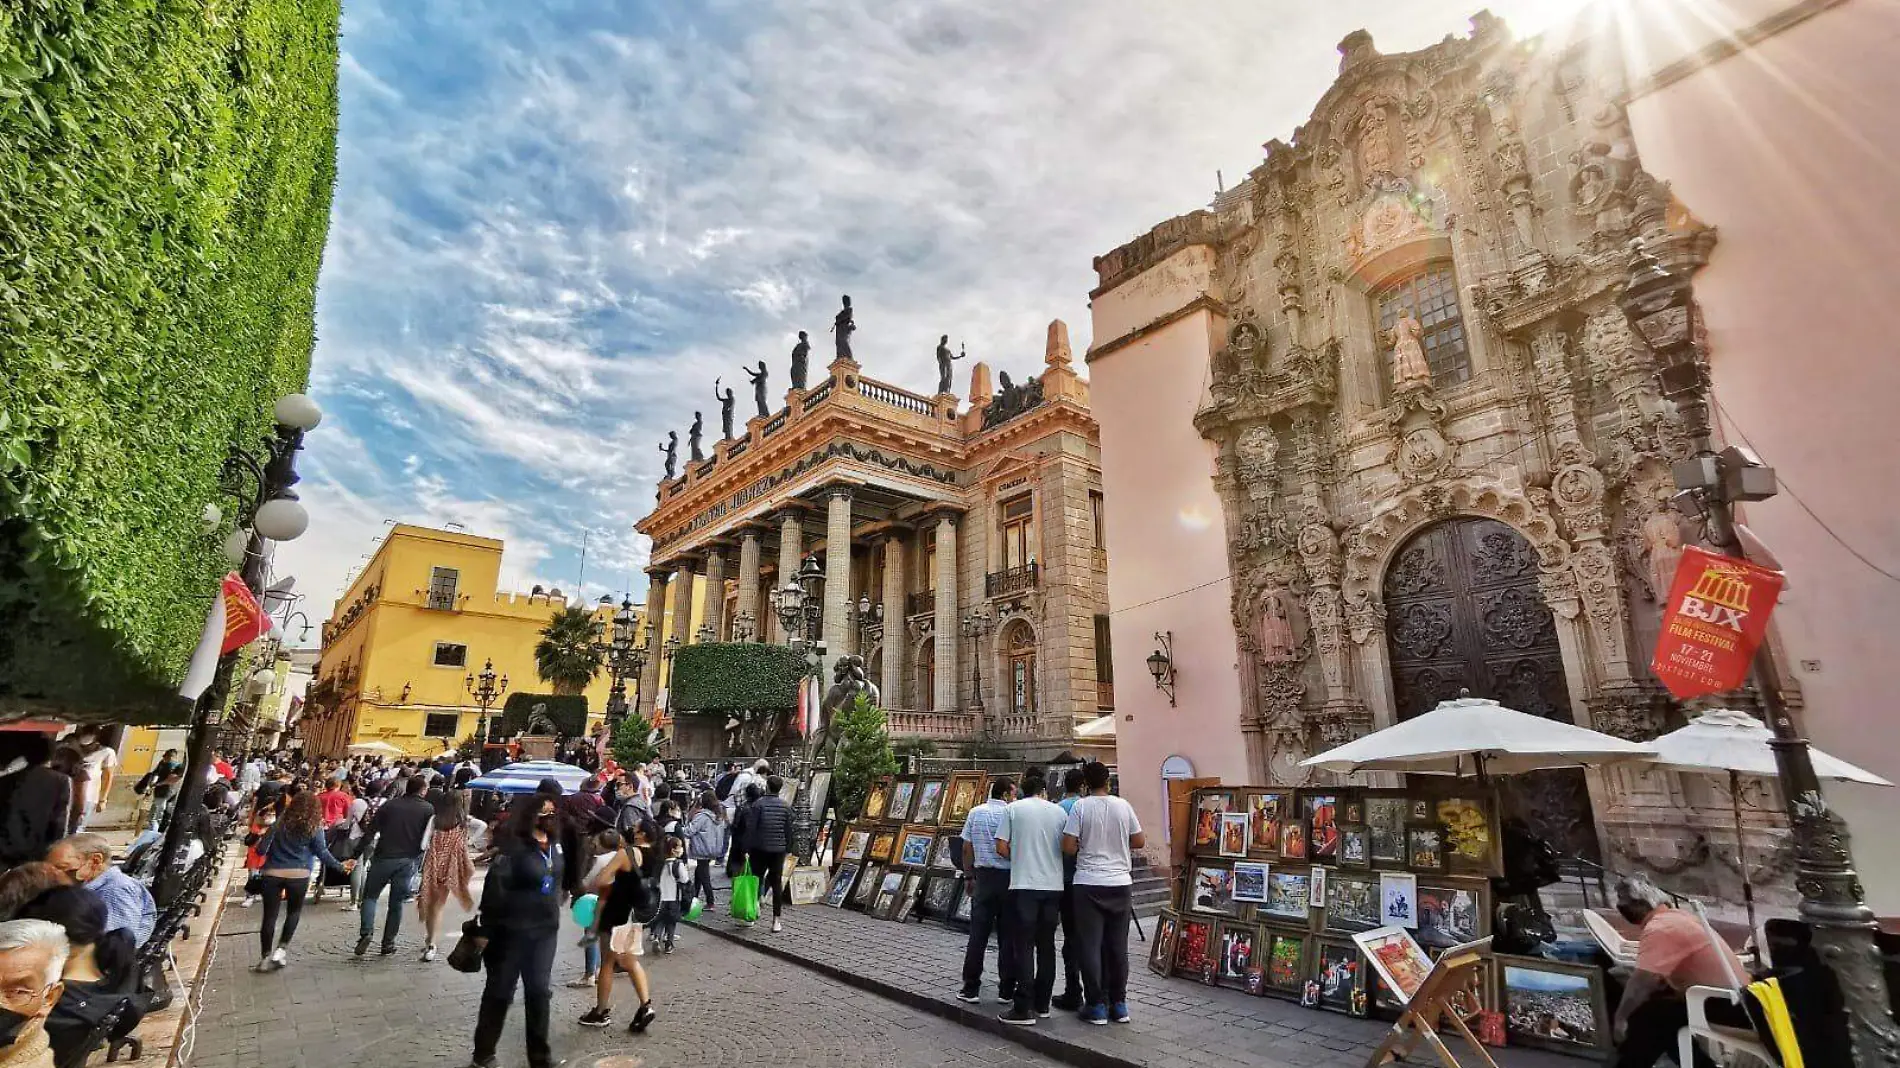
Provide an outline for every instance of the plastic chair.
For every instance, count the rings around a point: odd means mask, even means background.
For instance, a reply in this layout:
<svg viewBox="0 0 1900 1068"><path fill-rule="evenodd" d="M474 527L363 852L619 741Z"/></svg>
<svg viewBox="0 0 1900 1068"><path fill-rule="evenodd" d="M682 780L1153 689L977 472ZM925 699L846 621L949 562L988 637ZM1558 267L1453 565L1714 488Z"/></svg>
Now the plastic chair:
<svg viewBox="0 0 1900 1068"><path fill-rule="evenodd" d="M1729 965L1734 987L1692 986L1686 991L1687 1023L1678 1033L1677 1063L1684 1066L1692 1065L1695 1041L1702 1040L1711 1054L1723 1059L1735 1054L1744 1054L1771 1068L1778 1063L1751 1027L1745 1030L1710 1022L1707 1013L1708 1003L1719 1000L1730 1004L1745 1014L1742 992L1748 978L1735 973L1732 954L1728 946L1713 929L1700 902L1690 901L1689 906L1696 915L1715 952Z"/></svg>

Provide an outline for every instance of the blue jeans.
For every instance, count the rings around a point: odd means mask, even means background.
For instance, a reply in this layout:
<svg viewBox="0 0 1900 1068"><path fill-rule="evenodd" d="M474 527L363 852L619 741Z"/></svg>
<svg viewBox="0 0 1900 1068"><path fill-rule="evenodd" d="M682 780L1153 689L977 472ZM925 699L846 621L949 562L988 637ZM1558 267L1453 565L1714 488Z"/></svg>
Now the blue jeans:
<svg viewBox="0 0 1900 1068"><path fill-rule="evenodd" d="M420 857L378 858L371 861L359 905L359 937L366 940L374 934L376 902L386 886L390 892L390 902L382 940L384 946L393 946L399 930L403 906L409 898L412 884L420 864Z"/></svg>
<svg viewBox="0 0 1900 1068"><path fill-rule="evenodd" d="M601 952L598 933L590 929L584 933L580 943L584 953L584 974L589 977L596 976L601 963Z"/></svg>

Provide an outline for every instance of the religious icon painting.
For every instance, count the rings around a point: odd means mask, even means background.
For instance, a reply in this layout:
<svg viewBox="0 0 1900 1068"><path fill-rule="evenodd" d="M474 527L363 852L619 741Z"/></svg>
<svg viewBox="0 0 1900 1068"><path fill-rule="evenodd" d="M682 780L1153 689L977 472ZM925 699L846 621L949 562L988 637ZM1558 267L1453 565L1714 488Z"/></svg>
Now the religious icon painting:
<svg viewBox="0 0 1900 1068"><path fill-rule="evenodd" d="M1446 827L1448 869L1454 873L1492 875L1494 839L1484 803L1474 798L1449 798L1436 801L1436 821Z"/></svg>
<svg viewBox="0 0 1900 1068"><path fill-rule="evenodd" d="M1220 841L1222 816L1233 809L1234 796L1231 790L1201 790L1194 794L1193 823L1189 849L1193 852L1213 854L1217 852Z"/></svg>
<svg viewBox="0 0 1900 1068"><path fill-rule="evenodd" d="M854 824L847 828L839 858L845 861L861 861L865 856L871 843L871 832L865 829L861 829Z"/></svg>
<svg viewBox="0 0 1900 1068"><path fill-rule="evenodd" d="M1318 945L1315 977L1319 985L1319 1007L1342 1012L1350 1012L1354 994L1363 987L1363 961L1357 946L1349 942L1337 942L1322 940Z"/></svg>
<svg viewBox="0 0 1900 1068"><path fill-rule="evenodd" d="M1259 909L1264 915L1306 923L1310 914L1310 877L1307 872L1276 870L1269 874L1267 902Z"/></svg>
<svg viewBox="0 0 1900 1068"><path fill-rule="evenodd" d="M1301 805L1301 818L1306 830L1307 855L1313 860L1330 861L1336 857L1338 846L1338 795L1329 793L1303 793L1299 794Z"/></svg>
<svg viewBox="0 0 1900 1068"><path fill-rule="evenodd" d="M896 863L910 867L921 868L926 866L936 835L936 827L924 825L907 825L902 830L898 841Z"/></svg>
<svg viewBox="0 0 1900 1068"><path fill-rule="evenodd" d="M1213 944L1214 920L1184 918L1178 923L1174 970L1176 974L1199 978L1213 966Z"/></svg>
<svg viewBox="0 0 1900 1068"><path fill-rule="evenodd" d="M923 897L917 908L927 918L945 919L953 913L961 883L960 875L933 875L925 886Z"/></svg>
<svg viewBox="0 0 1900 1068"><path fill-rule="evenodd" d="M1259 929L1249 924L1223 923L1218 932L1218 947L1216 977L1218 985L1247 989L1250 976L1255 970L1259 936Z"/></svg>
<svg viewBox="0 0 1900 1068"><path fill-rule="evenodd" d="M945 781L941 779L923 779L919 787L916 810L912 818L918 823L935 823L939 821L941 807L945 791Z"/></svg>
<svg viewBox="0 0 1900 1068"><path fill-rule="evenodd" d="M1179 925L1179 918L1171 912L1163 911L1158 919L1148 955L1148 968L1158 975L1165 976L1171 974Z"/></svg>
<svg viewBox="0 0 1900 1068"><path fill-rule="evenodd" d="M1413 871L1430 873L1443 872L1447 867L1447 845L1445 828L1438 824L1414 824L1406 826L1407 866Z"/></svg>
<svg viewBox="0 0 1900 1068"><path fill-rule="evenodd" d="M855 888L852 892L847 905L855 909L864 910L870 905L880 883L884 869L882 864L868 864L863 868Z"/></svg>
<svg viewBox="0 0 1900 1068"><path fill-rule="evenodd" d="M1340 867L1363 869L1370 867L1369 840L1367 826L1363 823L1341 823L1340 828L1340 841L1337 862Z"/></svg>
<svg viewBox="0 0 1900 1068"><path fill-rule="evenodd" d="M946 800L944 804L942 823L947 826L961 828L971 810L981 803L981 795L986 775L979 771L953 773L948 780Z"/></svg>
<svg viewBox="0 0 1900 1068"><path fill-rule="evenodd" d="M1258 855L1277 856L1280 851L1282 828L1290 809L1291 793L1287 791L1267 790L1245 794L1245 803L1250 822L1249 850Z"/></svg>
<svg viewBox="0 0 1900 1068"><path fill-rule="evenodd" d="M1417 877L1410 873L1386 872L1379 875L1380 925L1413 928L1418 927L1418 890Z"/></svg>
<svg viewBox="0 0 1900 1068"><path fill-rule="evenodd" d="M866 798L863 808L863 817L868 820L885 819L891 795L891 781L888 776L879 780L872 788Z"/></svg>
<svg viewBox="0 0 1900 1068"><path fill-rule="evenodd" d="M1223 813L1220 817L1219 836L1219 854L1224 857L1246 857L1249 844L1249 814L1243 811Z"/></svg>
<svg viewBox="0 0 1900 1068"><path fill-rule="evenodd" d="M1335 872L1328 883L1324 924L1327 930L1348 933L1354 933L1380 926L1379 913L1378 883L1372 876Z"/></svg>
<svg viewBox="0 0 1900 1068"><path fill-rule="evenodd" d="M835 908L843 907L858 876L860 865L854 862L847 862L840 865L833 875L828 889L825 895L825 904Z"/></svg>
<svg viewBox="0 0 1900 1068"><path fill-rule="evenodd" d="M1364 801L1356 796L1348 796L1342 804L1340 811L1340 820L1341 824L1350 823L1360 823L1364 821Z"/></svg>
<svg viewBox="0 0 1900 1068"><path fill-rule="evenodd" d="M1370 796L1365 801L1368 856L1373 867L1404 867L1407 859L1404 836L1404 829L1409 817L1410 803L1404 796Z"/></svg>
<svg viewBox="0 0 1900 1068"><path fill-rule="evenodd" d="M1197 861L1191 868L1189 887L1189 906L1193 911L1226 916L1236 915L1233 894L1233 872L1229 867Z"/></svg>
<svg viewBox="0 0 1900 1068"><path fill-rule="evenodd" d="M953 854L954 848L959 839L955 834L946 832L939 835L933 842L928 866L933 870L955 870L956 866Z"/></svg>
<svg viewBox="0 0 1900 1068"><path fill-rule="evenodd" d="M1481 917L1484 913L1483 890L1419 885L1417 889L1417 919L1416 936L1421 944L1431 949L1445 949L1481 938Z"/></svg>
<svg viewBox="0 0 1900 1068"><path fill-rule="evenodd" d="M1281 839L1279 853L1282 858L1288 860L1303 860L1308 856L1306 833L1301 820L1290 815L1282 823Z"/></svg>
<svg viewBox="0 0 1900 1068"><path fill-rule="evenodd" d="M891 829L878 829L873 832L872 841L868 854L870 860L885 862L891 861L895 847L898 831Z"/></svg>
<svg viewBox="0 0 1900 1068"><path fill-rule="evenodd" d="M1232 899L1237 903L1264 903L1267 899L1267 888L1269 865L1262 862L1238 861L1233 865L1233 882Z"/></svg>
<svg viewBox="0 0 1900 1068"><path fill-rule="evenodd" d="M1266 986L1271 989L1288 992L1300 992L1305 979L1305 961L1308 936L1300 934L1273 932L1266 974Z"/></svg>
<svg viewBox="0 0 1900 1068"><path fill-rule="evenodd" d="M916 788L916 782L906 780L893 783L884 818L897 822L907 821L913 804Z"/></svg>

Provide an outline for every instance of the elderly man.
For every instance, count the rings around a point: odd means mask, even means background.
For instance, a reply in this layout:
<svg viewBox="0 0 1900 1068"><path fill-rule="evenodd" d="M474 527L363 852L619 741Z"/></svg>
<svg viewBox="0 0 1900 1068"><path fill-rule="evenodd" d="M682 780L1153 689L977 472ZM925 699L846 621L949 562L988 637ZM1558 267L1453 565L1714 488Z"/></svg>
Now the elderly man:
<svg viewBox="0 0 1900 1068"><path fill-rule="evenodd" d="M1618 912L1628 921L1641 927L1637 961L1614 1014L1612 1031L1617 1053L1616 1068L1649 1068L1665 1055L1674 1058L1680 1029L1688 1023L1684 991L1698 985L1733 989L1749 980L1739 960L1726 946L1719 951L1699 916L1671 905L1668 896L1638 876L1621 879L1616 888ZM1714 1002L1709 1005L1710 1021L1748 1031L1752 1028L1745 1015L1725 1003ZM1713 1064L1700 1048L1695 1049L1696 1068Z"/></svg>
<svg viewBox="0 0 1900 1068"><path fill-rule="evenodd" d="M70 948L62 927L44 920L16 920L0 923L0 1010L0 1068L53 1068L55 1063L44 1027L45 1020L63 995L62 975Z"/></svg>
<svg viewBox="0 0 1900 1068"><path fill-rule="evenodd" d="M112 864L110 844L98 834L80 833L56 842L48 852L47 862L98 895L107 907L107 931L125 930L135 946L142 946L152 934L157 915L156 903L144 885Z"/></svg>

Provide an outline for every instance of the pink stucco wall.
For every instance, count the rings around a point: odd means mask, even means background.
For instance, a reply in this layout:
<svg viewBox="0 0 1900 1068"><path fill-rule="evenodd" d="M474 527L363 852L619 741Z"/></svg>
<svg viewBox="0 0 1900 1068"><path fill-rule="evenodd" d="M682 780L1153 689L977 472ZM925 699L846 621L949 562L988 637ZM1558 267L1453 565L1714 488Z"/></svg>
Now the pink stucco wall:
<svg viewBox="0 0 1900 1068"><path fill-rule="evenodd" d="M1196 310L1090 362L1091 407L1101 429L1117 706L1117 750L1122 789L1149 833L1151 852L1161 855L1166 800L1159 772L1164 759L1175 754L1191 761L1195 774L1246 782L1247 760L1241 732L1237 656L1229 609L1230 588L1222 507L1212 485L1213 447L1196 432L1192 420L1203 399L1208 361L1223 322L1206 309ZM1183 308L1205 293L1212 261L1205 248L1188 248L1092 303L1095 345L1100 349ZM1172 631L1178 678L1175 707L1154 686L1145 660L1156 647L1155 632Z"/></svg>
<svg viewBox="0 0 1900 1068"><path fill-rule="evenodd" d="M1816 746L1900 782L1900 703L1894 674L1900 641L1900 449L1900 356L1896 355L1896 310L1900 308L1900 99L1900 5L1851 0L1633 102L1629 111L1646 168L1667 181L1687 208L1720 231L1719 245L1696 285L1709 325L1716 390L1730 441L1747 440L1782 476L1783 495L1750 508L1745 519L1785 566L1791 584L1774 620L1806 702L1805 723ZM1900 914L1900 798L1892 789L1834 786L1826 794L1855 832L1854 851L1871 903L1881 914Z"/></svg>

